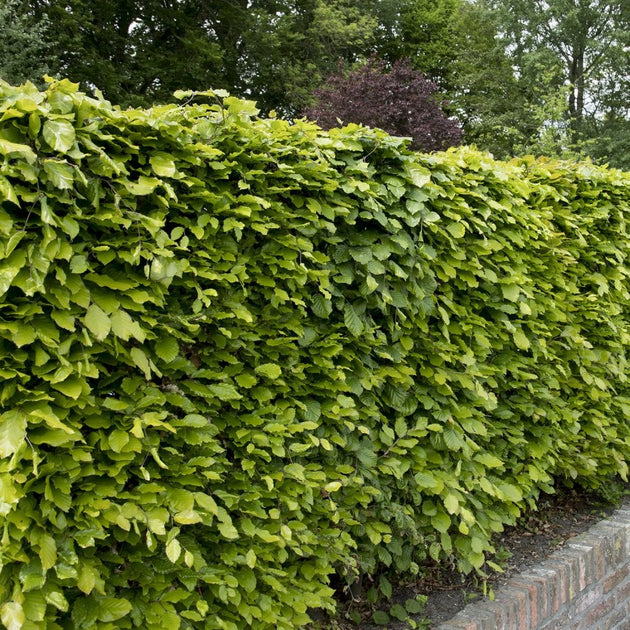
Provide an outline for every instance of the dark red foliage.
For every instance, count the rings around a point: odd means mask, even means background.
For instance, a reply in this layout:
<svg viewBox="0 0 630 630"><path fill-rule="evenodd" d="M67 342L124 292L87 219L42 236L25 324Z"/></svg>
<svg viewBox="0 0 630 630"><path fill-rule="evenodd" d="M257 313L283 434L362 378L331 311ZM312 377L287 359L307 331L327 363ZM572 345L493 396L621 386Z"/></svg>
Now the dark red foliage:
<svg viewBox="0 0 630 630"><path fill-rule="evenodd" d="M358 123L373 127L379 127L392 135L412 137L412 148L423 151L441 150L461 144L462 134L459 122L455 119L447 117L442 108L444 100L439 97L437 85L412 68L408 61L397 61L389 71L382 60L373 59L350 73L340 72L328 78L325 84L314 93L318 103L305 111L304 115L315 121L325 130L339 126L339 119L343 124Z"/></svg>

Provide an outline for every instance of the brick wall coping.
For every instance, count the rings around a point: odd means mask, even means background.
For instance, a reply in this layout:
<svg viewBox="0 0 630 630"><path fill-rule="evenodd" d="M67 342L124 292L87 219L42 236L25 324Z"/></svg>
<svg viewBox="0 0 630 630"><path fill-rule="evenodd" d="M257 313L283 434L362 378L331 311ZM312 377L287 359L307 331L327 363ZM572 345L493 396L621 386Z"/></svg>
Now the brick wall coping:
<svg viewBox="0 0 630 630"><path fill-rule="evenodd" d="M497 590L493 602L487 599L470 604L450 620L436 627L435 630L628 630L630 626L630 501L626 501L623 506L606 519L597 523L585 532L571 539L563 547L536 566L511 578L504 587Z"/></svg>

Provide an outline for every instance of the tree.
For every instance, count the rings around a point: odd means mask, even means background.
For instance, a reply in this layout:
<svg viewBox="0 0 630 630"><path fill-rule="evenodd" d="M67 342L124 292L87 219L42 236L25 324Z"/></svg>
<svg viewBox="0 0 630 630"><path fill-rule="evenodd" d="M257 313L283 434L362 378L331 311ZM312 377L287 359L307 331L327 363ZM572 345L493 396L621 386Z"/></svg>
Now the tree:
<svg viewBox="0 0 630 630"><path fill-rule="evenodd" d="M462 123L465 144L473 144L491 152L498 158L509 157L515 154L523 139L536 131L538 125L528 116L524 116L526 98L512 67L512 63L503 46L496 39L498 25L495 15L481 4L462 2L451 19L449 47L451 59L449 69L449 88L446 95L451 104L450 111L455 113Z"/></svg>
<svg viewBox="0 0 630 630"><path fill-rule="evenodd" d="M173 91L180 88L202 89L210 86L227 87L222 75L222 51L215 38L207 36L211 26L206 23L207 4L198 0L102 0L93 3L82 0L28 0L29 8L37 18L55 24L58 37L56 44L49 52L49 58L58 58L60 74L88 88L96 87L103 91L106 97L122 104L145 104L170 98Z"/></svg>
<svg viewBox="0 0 630 630"><path fill-rule="evenodd" d="M19 0L5 0L0 5L0 68L0 77L11 84L18 84L30 80L38 84L42 83L43 75L54 72L54 63L50 63L49 54L49 23L45 21L36 22L33 16L25 10L24 3Z"/></svg>
<svg viewBox="0 0 630 630"><path fill-rule="evenodd" d="M560 78L570 86L568 94L568 109L575 131L579 130L585 115L593 112L601 103L593 102L604 81L608 86L604 93L610 94L611 84L622 85L628 83L627 66L617 63L621 59L629 60L623 49L629 42L627 30L630 25L630 8L626 0L509 0L495 0L494 4L502 17L506 42L514 48L514 58L522 71L536 71L536 62L541 53L547 51L552 54L543 61L554 64Z"/></svg>
<svg viewBox="0 0 630 630"><path fill-rule="evenodd" d="M411 137L411 147L425 151L439 150L458 145L461 140L461 131L458 121L446 116L441 107L443 100L438 94L437 85L412 68L408 60L398 61L388 70L384 62L373 58L363 65L348 73L342 71L328 78L324 86L316 90L317 104L307 109L304 113L327 130L341 123L357 123L380 128L393 135Z"/></svg>
<svg viewBox="0 0 630 630"><path fill-rule="evenodd" d="M596 129L589 134L590 139L587 149L589 156L599 163L608 163L617 168L630 172L630 116L623 117L608 117L598 122Z"/></svg>
<svg viewBox="0 0 630 630"><path fill-rule="evenodd" d="M104 0L94 3L83 0L23 0L24 6L40 20L46 19L55 24L60 39L47 57L59 61L60 73L87 88L98 87L108 99L124 104L145 105L169 99L176 89L204 90L210 87L227 89L234 94L257 100L262 110L279 109L284 115L295 115L311 101L313 90L335 69L340 60L351 63L368 58L372 52L378 23L375 10L384 0Z"/></svg>
<svg viewBox="0 0 630 630"><path fill-rule="evenodd" d="M461 122L465 143L474 143L500 157L512 156L523 143L523 139L536 131L537 127L532 116L521 116L525 106L525 94L518 82L505 47L497 41L498 23L495 15L480 2L469 2L465 0L402 0L397 3L397 10L387 3L379 5L377 14L380 20L378 53L391 63L406 57L415 69L437 83L448 102L442 105L448 115L457 117Z"/></svg>
<svg viewBox="0 0 630 630"><path fill-rule="evenodd" d="M382 4L378 6L377 13L383 26L387 25L379 41L378 55L392 63L401 59L408 59L411 65L440 86L441 90L450 90L452 86L452 67L455 51L453 45L457 15L460 8L465 3L461 0L403 0L397 3L397 11L392 15L391 8Z"/></svg>
<svg viewBox="0 0 630 630"><path fill-rule="evenodd" d="M527 93L527 102L539 111L546 108L557 111L553 103L560 91L565 95L565 110L560 121L544 121L543 130L554 123L557 131L564 126L569 132L563 136L564 147L558 149L575 147L584 152L589 152L591 146L599 143L604 128L619 127L619 120L628 120L627 104L630 99L630 4L625 0L489 0L488 4L495 11L503 44L509 52L520 84Z"/></svg>
<svg viewBox="0 0 630 630"><path fill-rule="evenodd" d="M239 93L255 99L264 112L274 108L286 116L296 116L313 101L313 91L337 68L340 61L350 64L367 59L373 49L378 21L370 9L370 3L357 0L295 0L291 2L279 2L272 10L266 1L251 7L250 14L257 26L244 33L245 44L241 75L243 79Z"/></svg>

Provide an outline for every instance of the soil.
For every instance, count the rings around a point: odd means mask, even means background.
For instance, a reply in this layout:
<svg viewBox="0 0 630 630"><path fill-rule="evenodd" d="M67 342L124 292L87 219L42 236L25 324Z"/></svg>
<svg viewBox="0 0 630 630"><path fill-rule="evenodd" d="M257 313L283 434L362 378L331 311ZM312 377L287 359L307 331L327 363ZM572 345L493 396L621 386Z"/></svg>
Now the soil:
<svg viewBox="0 0 630 630"><path fill-rule="evenodd" d="M418 628L431 629L447 621L468 604L501 587L512 576L537 564L562 547L572 538L585 531L592 525L610 515L619 505L621 498L616 501L604 499L601 495L575 489L567 489L540 499L537 511L524 515L515 527L509 527L494 540L498 553L494 561L504 569L503 573L489 571L485 586L479 577L471 576L465 577L456 571L437 566L432 567L425 578L415 583L395 586L390 604L401 603L420 594L428 596L423 614L412 616L418 624ZM327 627L342 630L357 629L356 625L344 622L339 618ZM406 630L410 625L392 619L386 626L389 630ZM378 630L384 626L374 625L367 621L358 626L362 630ZM628 493L627 486L622 495Z"/></svg>

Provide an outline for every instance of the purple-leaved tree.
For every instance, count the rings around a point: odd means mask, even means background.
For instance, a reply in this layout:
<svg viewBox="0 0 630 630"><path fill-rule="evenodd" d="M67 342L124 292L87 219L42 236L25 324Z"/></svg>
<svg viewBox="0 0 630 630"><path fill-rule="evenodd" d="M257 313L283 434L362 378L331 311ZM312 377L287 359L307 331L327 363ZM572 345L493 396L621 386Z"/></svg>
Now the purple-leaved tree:
<svg viewBox="0 0 630 630"><path fill-rule="evenodd" d="M392 135L412 137L412 148L423 151L441 150L461 144L462 134L460 124L456 119L448 117L443 110L444 99L439 96L437 85L426 78L405 60L397 61L389 70L382 60L371 59L364 65L348 73L340 69L339 73L330 76L324 85L315 91L316 104L304 111L305 116L315 121L325 130L339 126L339 119L343 124L357 123L372 127L379 127Z"/></svg>

